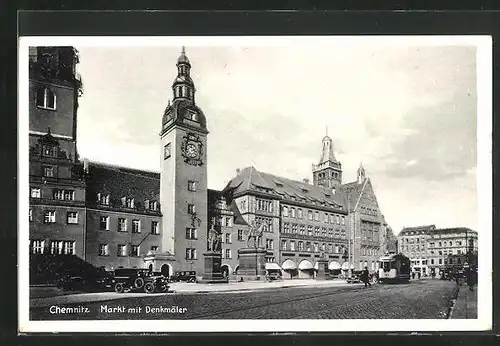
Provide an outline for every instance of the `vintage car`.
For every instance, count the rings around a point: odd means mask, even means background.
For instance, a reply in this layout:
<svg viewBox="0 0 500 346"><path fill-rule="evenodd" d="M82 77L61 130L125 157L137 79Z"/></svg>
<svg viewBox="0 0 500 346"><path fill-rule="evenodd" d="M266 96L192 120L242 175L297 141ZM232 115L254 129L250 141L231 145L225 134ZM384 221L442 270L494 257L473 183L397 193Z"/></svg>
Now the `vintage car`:
<svg viewBox="0 0 500 346"><path fill-rule="evenodd" d="M173 282L182 282L180 281L189 282L196 282L196 271L179 271L172 275L170 279Z"/></svg>
<svg viewBox="0 0 500 346"><path fill-rule="evenodd" d="M60 279L57 283L57 287L61 288L65 290L71 290L87 292L96 292L107 291L112 289L112 276L104 274L99 276L79 275L68 275Z"/></svg>
<svg viewBox="0 0 500 346"><path fill-rule="evenodd" d="M347 278L347 283L360 283L361 281L361 275L362 271L353 271L352 274L352 276Z"/></svg>
<svg viewBox="0 0 500 346"><path fill-rule="evenodd" d="M114 271L113 285L115 292L120 293L127 291L138 291L142 290L147 293L161 292L165 292L169 289L168 283L168 279L164 276L160 274L151 272L146 269L139 269L121 268Z"/></svg>

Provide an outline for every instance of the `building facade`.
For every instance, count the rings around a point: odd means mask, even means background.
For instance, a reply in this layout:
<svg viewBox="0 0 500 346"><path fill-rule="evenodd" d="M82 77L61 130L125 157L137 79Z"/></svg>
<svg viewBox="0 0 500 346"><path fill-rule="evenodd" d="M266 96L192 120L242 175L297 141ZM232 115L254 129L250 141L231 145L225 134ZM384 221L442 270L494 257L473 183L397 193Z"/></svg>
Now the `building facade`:
<svg viewBox="0 0 500 346"><path fill-rule="evenodd" d="M238 171L222 191L207 189L208 133L206 116L195 101L196 89L191 76L191 64L183 49L177 61L177 76L172 84L173 98L168 104L162 117L160 133L161 151L161 165L159 173L78 160L76 140L78 97L81 91L81 84L75 69L78 59L77 51L70 47L44 47L30 50L30 248L32 253L73 254L95 266L111 270L121 267L147 268L170 275L175 271L195 271L200 278L204 269L203 253L207 251L207 231L213 227L222 233L223 272L231 278L238 273L238 250L247 246L247 238L250 228L262 226L263 235L258 246L266 249L266 258L269 268L281 270L285 278L314 278L319 258L325 258L332 273L338 274L350 268L375 270L378 258L383 253L381 243L387 226L378 205L373 186L363 167L359 167L357 181L343 184L342 164L335 157L332 139L327 135L323 138L320 161L312 166L313 184L307 180L297 181L259 171L251 166Z"/></svg>
<svg viewBox="0 0 500 346"><path fill-rule="evenodd" d="M412 270L427 275L439 275L444 269L450 255L464 255L468 253L477 254L477 232L470 229L461 227L455 228L447 228L439 229L434 225L426 225L428 226L410 227L403 228L398 237L399 251L409 257L411 261Z"/></svg>

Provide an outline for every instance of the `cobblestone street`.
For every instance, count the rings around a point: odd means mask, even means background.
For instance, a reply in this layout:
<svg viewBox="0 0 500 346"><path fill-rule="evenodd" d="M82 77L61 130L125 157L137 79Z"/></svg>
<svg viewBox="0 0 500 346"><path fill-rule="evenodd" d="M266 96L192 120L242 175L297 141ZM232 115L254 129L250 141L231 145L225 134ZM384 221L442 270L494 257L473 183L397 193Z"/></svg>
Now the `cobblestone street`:
<svg viewBox="0 0 500 346"><path fill-rule="evenodd" d="M63 304L30 308L31 320L111 319L368 319L442 319L447 317L452 300L456 294L456 286L449 281L433 280L421 280L399 285L375 285L366 289L358 284L347 286L318 286L262 289L257 291L226 293L180 293L133 297L128 297L124 293L123 298L107 301L91 302L76 304ZM74 308L70 313L62 308Z"/></svg>

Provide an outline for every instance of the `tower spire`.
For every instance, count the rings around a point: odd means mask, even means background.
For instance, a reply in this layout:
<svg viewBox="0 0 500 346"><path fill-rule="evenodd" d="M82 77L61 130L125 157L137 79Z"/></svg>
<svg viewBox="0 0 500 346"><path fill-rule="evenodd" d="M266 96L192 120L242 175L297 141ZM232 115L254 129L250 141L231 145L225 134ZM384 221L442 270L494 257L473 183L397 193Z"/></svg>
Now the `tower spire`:
<svg viewBox="0 0 500 346"><path fill-rule="evenodd" d="M185 51L185 46L181 46L181 53L177 61L178 74L172 86L174 94L174 101L177 99L183 99L191 101L194 103L195 86L190 76L191 65Z"/></svg>

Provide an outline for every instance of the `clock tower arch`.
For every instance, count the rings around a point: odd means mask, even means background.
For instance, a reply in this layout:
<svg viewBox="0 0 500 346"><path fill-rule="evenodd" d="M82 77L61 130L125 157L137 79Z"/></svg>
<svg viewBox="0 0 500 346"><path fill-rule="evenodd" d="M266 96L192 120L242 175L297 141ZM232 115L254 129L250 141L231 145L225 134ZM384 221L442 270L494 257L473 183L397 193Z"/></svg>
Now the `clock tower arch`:
<svg viewBox="0 0 500 346"><path fill-rule="evenodd" d="M160 195L163 234L162 239L162 250L172 252L179 266L179 270L195 270L200 276L204 269L203 252L205 252L208 226L207 213L207 137L208 133L205 115L195 102L195 86L190 76L191 64L183 47L177 62L178 73L172 85L173 99L166 107L162 120L162 126L160 134L161 150Z"/></svg>

